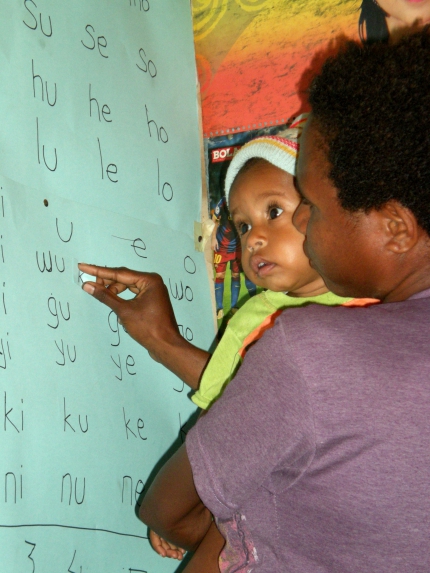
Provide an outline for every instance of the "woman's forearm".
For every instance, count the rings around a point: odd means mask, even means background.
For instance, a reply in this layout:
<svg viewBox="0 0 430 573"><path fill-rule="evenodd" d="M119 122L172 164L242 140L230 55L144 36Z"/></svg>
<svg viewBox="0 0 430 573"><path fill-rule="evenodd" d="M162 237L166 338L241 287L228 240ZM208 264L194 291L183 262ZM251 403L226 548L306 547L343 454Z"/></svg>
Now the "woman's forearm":
<svg viewBox="0 0 430 573"><path fill-rule="evenodd" d="M191 467L184 444L166 463L155 478L142 501L139 513L140 519L153 530L167 540L189 551L195 551L207 533L212 523L212 517L209 511L203 504L199 497L195 488Z"/></svg>

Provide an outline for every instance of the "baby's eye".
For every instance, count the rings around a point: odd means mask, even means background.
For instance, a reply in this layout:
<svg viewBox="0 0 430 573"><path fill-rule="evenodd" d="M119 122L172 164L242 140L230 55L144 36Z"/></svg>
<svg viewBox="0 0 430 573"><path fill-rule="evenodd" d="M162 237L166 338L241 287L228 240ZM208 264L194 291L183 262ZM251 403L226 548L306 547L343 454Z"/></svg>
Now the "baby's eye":
<svg viewBox="0 0 430 573"><path fill-rule="evenodd" d="M237 224L237 227L239 235L242 236L248 232L251 227L246 223L245 223L242 222Z"/></svg>
<svg viewBox="0 0 430 573"><path fill-rule="evenodd" d="M275 219L281 215L283 211L284 210L278 207L270 207L269 210L269 219Z"/></svg>

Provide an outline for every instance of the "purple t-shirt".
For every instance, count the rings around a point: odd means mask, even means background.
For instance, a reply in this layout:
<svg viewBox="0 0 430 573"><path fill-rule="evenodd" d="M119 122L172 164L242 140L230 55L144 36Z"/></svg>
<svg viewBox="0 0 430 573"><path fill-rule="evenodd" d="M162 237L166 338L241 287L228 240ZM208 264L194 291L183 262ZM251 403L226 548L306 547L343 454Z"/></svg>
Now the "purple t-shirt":
<svg viewBox="0 0 430 573"><path fill-rule="evenodd" d="M186 444L196 486L201 498L214 515L228 541L221 565L222 571L272 573L430 573L430 289L403 302L378 305L367 308L332 308L316 305L284 312L270 331L249 351L239 372L222 397L188 434Z"/></svg>

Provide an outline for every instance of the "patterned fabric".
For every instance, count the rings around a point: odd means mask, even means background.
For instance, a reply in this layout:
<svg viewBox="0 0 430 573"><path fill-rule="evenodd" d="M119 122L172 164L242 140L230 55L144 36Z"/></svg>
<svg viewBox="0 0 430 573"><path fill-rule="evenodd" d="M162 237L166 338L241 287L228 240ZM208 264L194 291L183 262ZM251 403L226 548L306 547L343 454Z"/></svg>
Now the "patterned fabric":
<svg viewBox="0 0 430 573"><path fill-rule="evenodd" d="M227 171L225 182L225 194L228 203L231 187L235 178L247 161L253 158L261 158L292 175L295 175L295 168L298 151L298 141L299 129L293 129L291 135L291 139L277 136L263 136L255 138L247 143L236 153L231 162Z"/></svg>
<svg viewBox="0 0 430 573"><path fill-rule="evenodd" d="M220 573L249 573L258 561L258 555L249 530L246 523L246 517L237 512L231 520L216 519L216 523L220 532L226 540L226 544L221 552L219 560Z"/></svg>

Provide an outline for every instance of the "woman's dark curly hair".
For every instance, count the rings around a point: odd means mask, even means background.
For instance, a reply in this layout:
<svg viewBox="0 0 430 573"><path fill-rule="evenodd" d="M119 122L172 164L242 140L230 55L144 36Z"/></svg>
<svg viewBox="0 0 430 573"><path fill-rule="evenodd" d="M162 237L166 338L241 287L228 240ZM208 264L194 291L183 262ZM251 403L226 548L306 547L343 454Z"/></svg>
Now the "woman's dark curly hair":
<svg viewBox="0 0 430 573"><path fill-rule="evenodd" d="M329 175L338 190L338 197L343 208L352 211L377 209L393 198L411 210L422 228L430 235L430 27L426 26L422 31L406 37L394 45L378 43L363 46L350 41L338 55L328 59L310 87L310 98L315 126L327 146L328 158L331 165Z"/></svg>
<svg viewBox="0 0 430 573"><path fill-rule="evenodd" d="M374 0L362 0L361 8L358 27L360 39L364 42L371 43L377 41L388 41L389 37L389 33L386 18L386 14Z"/></svg>

